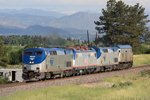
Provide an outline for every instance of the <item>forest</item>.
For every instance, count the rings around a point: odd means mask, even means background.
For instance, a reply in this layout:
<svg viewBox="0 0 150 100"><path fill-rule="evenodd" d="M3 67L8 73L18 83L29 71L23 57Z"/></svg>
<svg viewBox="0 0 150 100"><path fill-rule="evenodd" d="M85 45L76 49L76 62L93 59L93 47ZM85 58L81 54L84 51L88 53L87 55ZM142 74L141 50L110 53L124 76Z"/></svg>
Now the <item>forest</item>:
<svg viewBox="0 0 150 100"><path fill-rule="evenodd" d="M47 48L52 47L63 47L67 46L80 45L79 42L80 44L79 40L75 39L71 39L71 38L64 39L58 36L46 36L48 37L40 36L35 36L21 35L23 36L16 35L13 35L9 36L0 36L0 66L7 67L11 66L9 65L20 65L22 61L21 58L22 60L22 53L25 48L36 47L43 47Z"/></svg>

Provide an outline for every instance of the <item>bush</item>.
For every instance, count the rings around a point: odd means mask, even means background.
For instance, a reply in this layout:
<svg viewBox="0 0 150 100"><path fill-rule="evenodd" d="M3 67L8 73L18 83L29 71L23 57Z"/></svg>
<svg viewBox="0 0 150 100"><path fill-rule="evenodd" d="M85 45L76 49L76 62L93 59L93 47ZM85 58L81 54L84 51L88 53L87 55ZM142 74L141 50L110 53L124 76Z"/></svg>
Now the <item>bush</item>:
<svg viewBox="0 0 150 100"><path fill-rule="evenodd" d="M132 82L128 81L124 82L120 82L116 84L113 85L112 88L122 88L132 85Z"/></svg>
<svg viewBox="0 0 150 100"><path fill-rule="evenodd" d="M9 78L5 78L1 76L0 77L0 84L5 84L9 82L8 79Z"/></svg>
<svg viewBox="0 0 150 100"><path fill-rule="evenodd" d="M18 64L20 64L22 61L22 49L18 49L20 50L10 52L9 59L9 64L13 65Z"/></svg>
<svg viewBox="0 0 150 100"><path fill-rule="evenodd" d="M133 47L133 50L136 55L137 54L150 54L150 47L149 47L145 45L142 45L134 49Z"/></svg>
<svg viewBox="0 0 150 100"><path fill-rule="evenodd" d="M142 77L149 76L150 76L150 70L144 70L140 72L140 74Z"/></svg>
<svg viewBox="0 0 150 100"><path fill-rule="evenodd" d="M7 64L5 62L1 61L0 62L0 66L5 67L7 67Z"/></svg>

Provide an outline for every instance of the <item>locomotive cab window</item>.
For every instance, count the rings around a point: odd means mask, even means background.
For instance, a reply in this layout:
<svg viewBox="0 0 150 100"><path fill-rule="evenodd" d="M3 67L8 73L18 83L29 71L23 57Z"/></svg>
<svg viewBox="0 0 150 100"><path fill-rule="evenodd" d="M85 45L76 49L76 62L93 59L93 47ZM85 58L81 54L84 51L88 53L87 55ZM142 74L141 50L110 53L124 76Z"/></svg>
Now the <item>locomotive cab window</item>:
<svg viewBox="0 0 150 100"><path fill-rule="evenodd" d="M32 55L32 52L27 51L23 54L28 55L30 55L28 56Z"/></svg>
<svg viewBox="0 0 150 100"><path fill-rule="evenodd" d="M36 50L35 55L41 56L42 55L42 51L37 51Z"/></svg>

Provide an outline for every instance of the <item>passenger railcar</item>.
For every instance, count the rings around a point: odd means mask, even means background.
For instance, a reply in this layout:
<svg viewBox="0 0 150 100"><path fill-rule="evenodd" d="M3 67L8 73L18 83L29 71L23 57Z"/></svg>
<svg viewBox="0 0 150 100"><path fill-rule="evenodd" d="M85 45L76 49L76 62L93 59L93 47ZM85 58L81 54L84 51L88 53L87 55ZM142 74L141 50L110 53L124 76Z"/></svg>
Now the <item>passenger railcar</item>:
<svg viewBox="0 0 150 100"><path fill-rule="evenodd" d="M103 71L121 69L132 67L133 59L132 47L128 45L119 45L115 47L79 47L59 48L33 48L25 49L23 53L23 72L22 76L24 80L42 79L46 79L53 78L57 76L61 77L77 75L85 74Z"/></svg>

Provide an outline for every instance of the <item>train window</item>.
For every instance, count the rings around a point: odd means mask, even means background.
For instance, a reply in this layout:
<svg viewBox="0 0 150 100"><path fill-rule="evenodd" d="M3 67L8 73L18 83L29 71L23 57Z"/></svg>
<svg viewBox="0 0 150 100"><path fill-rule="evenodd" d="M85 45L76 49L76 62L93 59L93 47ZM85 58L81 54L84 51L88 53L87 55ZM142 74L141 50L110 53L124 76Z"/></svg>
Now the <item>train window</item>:
<svg viewBox="0 0 150 100"><path fill-rule="evenodd" d="M26 53L25 51L25 55L30 55L28 56L32 55L32 52L27 51Z"/></svg>
<svg viewBox="0 0 150 100"><path fill-rule="evenodd" d="M41 56L39 55L42 55L42 51L37 51L36 50L35 55Z"/></svg>
<svg viewBox="0 0 150 100"><path fill-rule="evenodd" d="M104 54L105 53L108 53L108 49L103 49Z"/></svg>

